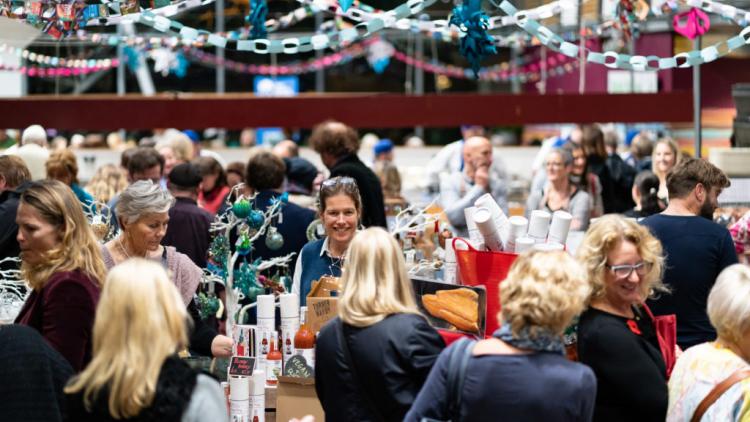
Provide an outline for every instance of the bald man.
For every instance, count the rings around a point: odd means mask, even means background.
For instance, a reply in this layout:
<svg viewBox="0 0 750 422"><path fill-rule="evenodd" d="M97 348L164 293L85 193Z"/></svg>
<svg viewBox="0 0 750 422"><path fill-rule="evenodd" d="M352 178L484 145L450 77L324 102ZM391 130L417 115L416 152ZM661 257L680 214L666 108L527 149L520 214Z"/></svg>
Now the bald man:
<svg viewBox="0 0 750 422"><path fill-rule="evenodd" d="M283 159L286 158L290 158L299 156L298 150L299 148L295 142L291 140L282 140L275 145L272 150L273 154Z"/></svg>
<svg viewBox="0 0 750 422"><path fill-rule="evenodd" d="M490 170L493 159L493 149L489 140L485 137L475 136L466 140L463 150L464 170L441 177L440 190L440 202L451 224L454 228L458 236L468 237L464 213L464 209L472 206L477 199L486 193L490 193L506 213L508 212L506 199L507 187L504 179L492 178Z"/></svg>

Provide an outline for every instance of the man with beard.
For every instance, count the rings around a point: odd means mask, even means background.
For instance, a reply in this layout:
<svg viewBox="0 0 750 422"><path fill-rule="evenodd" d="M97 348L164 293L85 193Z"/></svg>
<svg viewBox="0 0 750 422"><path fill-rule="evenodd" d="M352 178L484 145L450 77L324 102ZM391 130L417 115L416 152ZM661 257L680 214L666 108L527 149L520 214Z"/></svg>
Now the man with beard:
<svg viewBox="0 0 750 422"><path fill-rule="evenodd" d="M648 302L655 315L677 314L677 342L683 349L715 339L716 333L709 320L706 310L708 295L718 275L725 267L738 262L732 239L728 230L712 221L714 211L718 206L718 197L723 189L730 185L730 181L721 170L703 159L689 158L681 161L667 176L666 180L669 197L669 206L661 213L648 217L642 221L662 243L665 261L664 283L671 289L671 293L663 293Z"/></svg>

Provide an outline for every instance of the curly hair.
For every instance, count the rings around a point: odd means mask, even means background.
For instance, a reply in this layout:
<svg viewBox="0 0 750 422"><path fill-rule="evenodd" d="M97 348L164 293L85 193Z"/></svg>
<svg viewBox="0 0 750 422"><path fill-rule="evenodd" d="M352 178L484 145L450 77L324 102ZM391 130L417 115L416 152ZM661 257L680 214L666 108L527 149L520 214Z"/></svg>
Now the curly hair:
<svg viewBox="0 0 750 422"><path fill-rule="evenodd" d="M662 282L662 277L664 266L664 261L661 242L644 226L618 215L605 215L590 226L582 243L579 247L577 253L577 259L586 269L591 290L589 301L603 296L606 289L605 280L605 272L609 253L623 241L628 241L635 245L638 253L643 261L651 264L650 270L642 277L641 294L643 301L659 292L668 292L669 290Z"/></svg>
<svg viewBox="0 0 750 422"><path fill-rule="evenodd" d="M500 297L502 308L497 317L501 322L510 324L512 332L517 335L524 329L528 329L532 335L539 331L550 331L560 335L575 316L581 312L589 295L590 288L587 282L585 269L566 252L548 252L532 250L520 255L511 267L507 277L500 285Z"/></svg>
<svg viewBox="0 0 750 422"><path fill-rule="evenodd" d="M341 157L355 153L359 150L360 144L360 140L356 131L352 128L340 122L329 120L315 126L309 140L309 144L317 153L322 154L326 153L336 157Z"/></svg>

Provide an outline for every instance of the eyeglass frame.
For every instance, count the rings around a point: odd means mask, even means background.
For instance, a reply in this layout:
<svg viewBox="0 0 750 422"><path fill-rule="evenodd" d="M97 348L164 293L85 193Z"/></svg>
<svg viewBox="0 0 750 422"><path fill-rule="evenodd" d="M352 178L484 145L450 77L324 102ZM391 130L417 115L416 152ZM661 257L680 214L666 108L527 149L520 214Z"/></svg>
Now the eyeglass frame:
<svg viewBox="0 0 750 422"><path fill-rule="evenodd" d="M356 181L354 178L347 176L340 176L331 178L324 180L321 184L321 189L325 187L326 188L330 188L334 187L338 185L352 185L352 184L356 186Z"/></svg>
<svg viewBox="0 0 750 422"><path fill-rule="evenodd" d="M628 264L617 265L613 265L605 264L605 268L609 269L614 276L619 279L626 279L630 277L635 270L639 277L645 276L651 269L653 263L645 261L639 261L641 262L632 265ZM623 269L628 269L627 275L618 275L617 271Z"/></svg>

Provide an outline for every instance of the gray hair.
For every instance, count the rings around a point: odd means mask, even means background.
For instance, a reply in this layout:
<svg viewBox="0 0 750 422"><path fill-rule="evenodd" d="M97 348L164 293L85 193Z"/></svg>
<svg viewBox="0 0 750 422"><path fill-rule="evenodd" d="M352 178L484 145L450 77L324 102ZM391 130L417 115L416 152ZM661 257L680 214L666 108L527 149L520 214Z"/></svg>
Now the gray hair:
<svg viewBox="0 0 750 422"><path fill-rule="evenodd" d="M750 268L741 264L734 264L724 269L719 275L708 297L707 306L707 311L711 324L715 327L719 337L737 343L750 331L750 293Z"/></svg>
<svg viewBox="0 0 750 422"><path fill-rule="evenodd" d="M175 200L171 194L150 180L142 180L129 185L121 194L116 207L117 216L130 225L140 219L145 214L168 212Z"/></svg>
<svg viewBox="0 0 750 422"><path fill-rule="evenodd" d="M28 127L23 131L20 144L23 145L32 144L36 144L42 147L46 148L48 144L47 135L45 129L40 125L36 124Z"/></svg>
<svg viewBox="0 0 750 422"><path fill-rule="evenodd" d="M548 157L553 154L558 154L563 162L565 167L572 165L573 161L573 157L571 152L565 148L555 147L547 154L547 158ZM545 161L546 163L546 158Z"/></svg>

